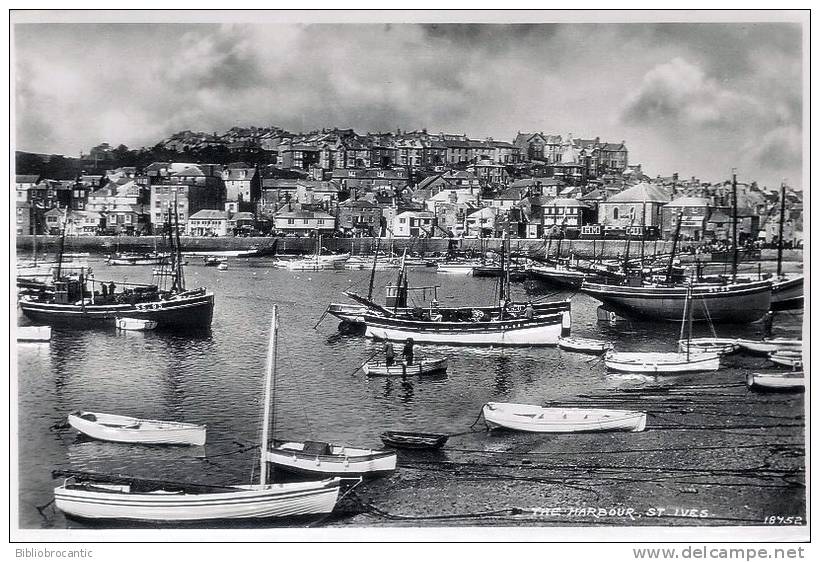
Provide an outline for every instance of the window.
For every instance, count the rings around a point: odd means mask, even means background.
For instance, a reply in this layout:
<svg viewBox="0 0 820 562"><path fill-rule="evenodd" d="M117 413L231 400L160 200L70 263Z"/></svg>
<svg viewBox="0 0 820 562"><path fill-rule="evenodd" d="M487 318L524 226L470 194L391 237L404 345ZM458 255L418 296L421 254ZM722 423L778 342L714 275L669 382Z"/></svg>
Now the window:
<svg viewBox="0 0 820 562"><path fill-rule="evenodd" d="M291 218L290 218L288 219L287 220L287 224L292 225L295 223L295 220Z"/></svg>
<svg viewBox="0 0 820 562"><path fill-rule="evenodd" d="M318 219L317 222L317 224L322 225L324 225L325 221L324 219Z"/></svg>
<svg viewBox="0 0 820 562"><path fill-rule="evenodd" d="M619 218L619 210L618 208L614 208L613 211L613 218L614 220L618 220Z"/></svg>
<svg viewBox="0 0 820 562"><path fill-rule="evenodd" d="M403 218L399 218L399 223L401 224L405 224L406 222L406 218L402 217Z"/></svg>
<svg viewBox="0 0 820 562"><path fill-rule="evenodd" d="M303 224L307 224L309 223L309 219L305 218L304 220L303 218Z"/></svg>

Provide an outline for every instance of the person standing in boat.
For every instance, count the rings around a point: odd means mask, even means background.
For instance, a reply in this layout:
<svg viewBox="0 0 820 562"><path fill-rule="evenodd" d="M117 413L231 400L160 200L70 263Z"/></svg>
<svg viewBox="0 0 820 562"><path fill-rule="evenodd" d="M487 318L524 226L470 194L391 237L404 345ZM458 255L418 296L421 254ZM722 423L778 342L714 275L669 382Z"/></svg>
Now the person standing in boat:
<svg viewBox="0 0 820 562"><path fill-rule="evenodd" d="M403 348L402 354L405 360L406 365L412 365L414 356L414 342L412 338L407 338Z"/></svg>
<svg viewBox="0 0 820 562"><path fill-rule="evenodd" d="M534 309L531 301L530 300L527 304L524 315L527 320L532 320L534 317Z"/></svg>
<svg viewBox="0 0 820 562"><path fill-rule="evenodd" d="M395 359L395 353L393 345L390 341L385 341L384 348L385 360L386 366L393 366Z"/></svg>

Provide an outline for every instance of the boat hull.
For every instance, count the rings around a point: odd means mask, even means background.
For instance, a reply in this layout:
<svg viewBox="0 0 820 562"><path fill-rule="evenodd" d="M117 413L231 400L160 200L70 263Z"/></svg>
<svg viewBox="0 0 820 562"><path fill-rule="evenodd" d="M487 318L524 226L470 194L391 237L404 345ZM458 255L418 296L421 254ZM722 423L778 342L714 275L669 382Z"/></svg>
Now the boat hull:
<svg viewBox="0 0 820 562"><path fill-rule="evenodd" d="M545 408L533 405L497 403L484 404L482 411L485 421L491 428L497 427L519 431L545 433L565 433L619 431L641 432L646 428L646 413L633 411L572 408Z"/></svg>
<svg viewBox="0 0 820 562"><path fill-rule="evenodd" d="M804 307L804 277L801 275L793 278L785 278L774 281L772 285L772 310L786 310L799 309Z"/></svg>
<svg viewBox="0 0 820 562"><path fill-rule="evenodd" d="M420 360L411 365L403 363L398 363L388 366L383 362L369 362L362 366L362 369L367 376L374 377L420 375L442 372L447 370L447 358Z"/></svg>
<svg viewBox="0 0 820 562"><path fill-rule="evenodd" d="M710 353L691 354L687 360L686 353L641 353L620 352L612 353L605 357L605 364L607 368L614 371L630 373L649 373L654 374L714 371L719 369L719 355Z"/></svg>
<svg viewBox="0 0 820 562"><path fill-rule="evenodd" d="M584 280L591 276L583 272L540 266L533 266L527 270L530 277L558 287L576 288L580 288Z"/></svg>
<svg viewBox="0 0 820 562"><path fill-rule="evenodd" d="M580 338L560 338L558 342L558 347L565 350L582 353L600 354L612 348L612 343L604 341Z"/></svg>
<svg viewBox="0 0 820 562"><path fill-rule="evenodd" d="M165 300L131 304L127 303L98 305L90 304L83 306L75 304L61 304L22 299L19 304L21 310L26 317L36 323L77 328L89 328L114 326L117 317L125 317L157 322L156 330L204 330L210 327L213 315L214 299L213 293L202 291L193 291L186 294Z"/></svg>
<svg viewBox="0 0 820 562"><path fill-rule="evenodd" d="M340 488L340 479L333 479L320 482L274 484L263 486L236 486L237 491L195 494L159 493L131 493L97 490L75 485L63 485L55 488L54 493L56 507L67 515L86 519L139 521L154 522L213 521L237 519L261 519L330 513L336 504Z"/></svg>
<svg viewBox="0 0 820 562"><path fill-rule="evenodd" d="M436 449L440 448L445 444L449 437L447 434L437 434L395 431L388 431L381 434L380 438L385 445L396 448L417 449Z"/></svg>
<svg viewBox="0 0 820 562"><path fill-rule="evenodd" d="M717 323L734 323L741 324L754 322L764 317L771 307L771 283L767 281L729 285L695 285L692 290L692 321L709 321ZM652 286L636 287L584 283L581 289L621 314L664 321L678 322L683 317L688 288L683 286L669 287Z"/></svg>
<svg viewBox="0 0 820 562"><path fill-rule="evenodd" d="M556 314L531 320L521 319L481 322L445 322L421 321L364 315L366 327L365 336L379 340L402 341L411 338L418 343L509 346L555 346L562 334L562 315Z"/></svg>
<svg viewBox="0 0 820 562"><path fill-rule="evenodd" d="M155 420L142 420L135 418L87 412L82 412L83 415L94 414L96 421L92 421L84 418L80 415L72 414L68 415L68 422L76 430L92 438L105 441L125 443L160 444L189 445L204 445L206 441L206 427L201 425L166 422Z"/></svg>
<svg viewBox="0 0 820 562"><path fill-rule="evenodd" d="M801 392L805 391L805 382L804 375L801 371L800 373L752 373L747 376L747 384L750 389L765 392Z"/></svg>
<svg viewBox="0 0 820 562"><path fill-rule="evenodd" d="M396 470L397 457L396 452L390 451L366 450L336 446L331 446L333 453L329 454L305 452L296 448L290 448L290 445L303 445L287 443L268 450L266 459L278 469L297 474L335 476L351 476L358 477L384 474Z"/></svg>

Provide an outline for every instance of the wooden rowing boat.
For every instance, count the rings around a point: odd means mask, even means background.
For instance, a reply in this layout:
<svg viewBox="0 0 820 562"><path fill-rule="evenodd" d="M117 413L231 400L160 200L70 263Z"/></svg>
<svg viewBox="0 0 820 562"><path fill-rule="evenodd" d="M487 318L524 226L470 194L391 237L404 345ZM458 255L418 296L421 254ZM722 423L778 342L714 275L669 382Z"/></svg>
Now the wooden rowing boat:
<svg viewBox="0 0 820 562"><path fill-rule="evenodd" d="M52 333L52 328L49 326L18 326L16 332L16 340L19 342L46 342L50 341Z"/></svg>
<svg viewBox="0 0 820 562"><path fill-rule="evenodd" d="M799 369L803 367L802 352L800 351L782 350L769 354L769 359L773 362L777 364L793 368L794 369Z"/></svg>
<svg viewBox="0 0 820 562"><path fill-rule="evenodd" d="M563 337L558 339L558 347L565 350L583 353L594 353L599 354L613 348L613 344L610 342L588 338L573 338L575 337L565 338Z"/></svg>
<svg viewBox="0 0 820 562"><path fill-rule="evenodd" d="M715 353L690 353L692 354L673 352L610 352L604 357L605 365L612 370L622 372L663 374L693 372L710 371L718 370L720 366L719 361L720 356Z"/></svg>
<svg viewBox="0 0 820 562"><path fill-rule="evenodd" d="M158 323L155 321L137 318L131 318L125 317L121 318L119 317L115 319L115 324L118 329L123 330L147 331L156 329Z"/></svg>
<svg viewBox="0 0 820 562"><path fill-rule="evenodd" d="M381 439L385 445L397 448L420 449L432 449L441 448L446 442L449 436L444 434L398 431L391 430L381 434Z"/></svg>
<svg viewBox="0 0 820 562"><path fill-rule="evenodd" d="M279 469L300 474L314 474L344 476L367 476L387 473L395 470L397 458L395 451L391 451L357 448L314 441L297 442L276 440L273 447L267 451L267 461Z"/></svg>
<svg viewBox="0 0 820 562"><path fill-rule="evenodd" d="M408 366L405 362L395 363L389 367L384 361L371 361L363 365L362 369L367 376L375 377L380 376L395 376L422 375L445 371L447 370L447 358L433 358L421 359Z"/></svg>
<svg viewBox="0 0 820 562"><path fill-rule="evenodd" d="M733 353L741 347L734 338L718 338L704 337L702 338L682 339L678 341L678 350L685 353L688 347L689 351L693 353L715 353L722 355Z"/></svg>
<svg viewBox="0 0 820 562"><path fill-rule="evenodd" d="M773 392L801 392L805 390L805 380L803 371L787 372L789 373L775 372L751 373L747 376L747 384L750 389L755 390Z"/></svg>
<svg viewBox="0 0 820 562"><path fill-rule="evenodd" d="M100 440L127 443L163 444L204 445L206 438L206 426L195 424L145 419L96 412L78 411L68 415L68 422L73 428L90 437Z"/></svg>
<svg viewBox="0 0 820 562"><path fill-rule="evenodd" d="M736 340L739 346L747 351L752 353L767 354L779 351L788 350L802 350L802 340L796 339L775 338L775 339L752 340L746 339L740 339Z"/></svg>
<svg viewBox="0 0 820 562"><path fill-rule="evenodd" d="M532 432L558 433L613 431L623 431L640 432L646 428L646 413L625 410L549 407L524 404L502 403L488 402L482 409L485 420L490 427L499 427L521 431Z"/></svg>

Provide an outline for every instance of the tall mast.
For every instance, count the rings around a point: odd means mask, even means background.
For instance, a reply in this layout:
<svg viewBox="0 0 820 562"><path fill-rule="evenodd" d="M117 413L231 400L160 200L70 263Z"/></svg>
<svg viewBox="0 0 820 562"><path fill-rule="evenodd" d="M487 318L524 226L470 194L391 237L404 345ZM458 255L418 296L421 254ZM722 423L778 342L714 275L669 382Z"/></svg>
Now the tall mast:
<svg viewBox="0 0 820 562"><path fill-rule="evenodd" d="M500 279L499 294L499 301L504 300L505 298L505 287L506 255L505 249L506 239L502 237L501 260L500 264L501 266L502 274ZM502 314L503 316L503 309Z"/></svg>
<svg viewBox="0 0 820 562"><path fill-rule="evenodd" d="M733 243L732 280L734 284L736 281L738 261L738 250L737 227L737 221L738 217L737 213L738 209L737 198L737 175L733 170L732 185L733 215Z"/></svg>
<svg viewBox="0 0 820 562"><path fill-rule="evenodd" d="M260 446L260 486L266 485L267 471L267 456L269 436L269 432L271 428L273 389L275 374L277 330L277 306L273 304L268 349L265 384L264 391L264 406L263 413L262 434Z"/></svg>
<svg viewBox="0 0 820 562"><path fill-rule="evenodd" d="M68 209L66 209L66 214L64 218L58 254L58 263L57 268L56 275L55 279L59 279L61 275L61 269L63 258L67 226L68 216Z"/></svg>
<svg viewBox="0 0 820 562"><path fill-rule="evenodd" d="M693 293L693 287L690 279L690 284L687 293L687 297L689 301L688 327L687 346L687 363L690 359L690 353L692 333L693 313L694 304Z"/></svg>
<svg viewBox="0 0 820 562"><path fill-rule="evenodd" d="M510 271L512 264L512 260L510 248L511 244L511 240L508 238L506 238L506 246L505 250L507 255L506 266L503 271L504 277L505 299L508 303L510 299Z"/></svg>
<svg viewBox="0 0 820 562"><path fill-rule="evenodd" d="M641 267L641 274L643 274L643 270L645 257L645 248L646 218L646 199L644 194L642 213L641 224L641 262L640 260Z"/></svg>
<svg viewBox="0 0 820 562"><path fill-rule="evenodd" d="M380 238L377 238L377 242L374 257L373 264L370 277L368 293L368 300L371 300L374 287L374 283L376 270L377 260L379 251L380 243Z"/></svg>
<svg viewBox="0 0 820 562"><path fill-rule="evenodd" d="M781 182L780 203L780 216L778 240L777 276L780 277L782 273L783 237L785 212L785 189L786 187L785 182Z"/></svg>
<svg viewBox="0 0 820 562"><path fill-rule="evenodd" d="M673 244L669 261L666 278L667 283L671 282L671 280L676 249L680 231L683 213L683 210L681 209L678 214L676 227L674 236L673 240Z"/></svg>

